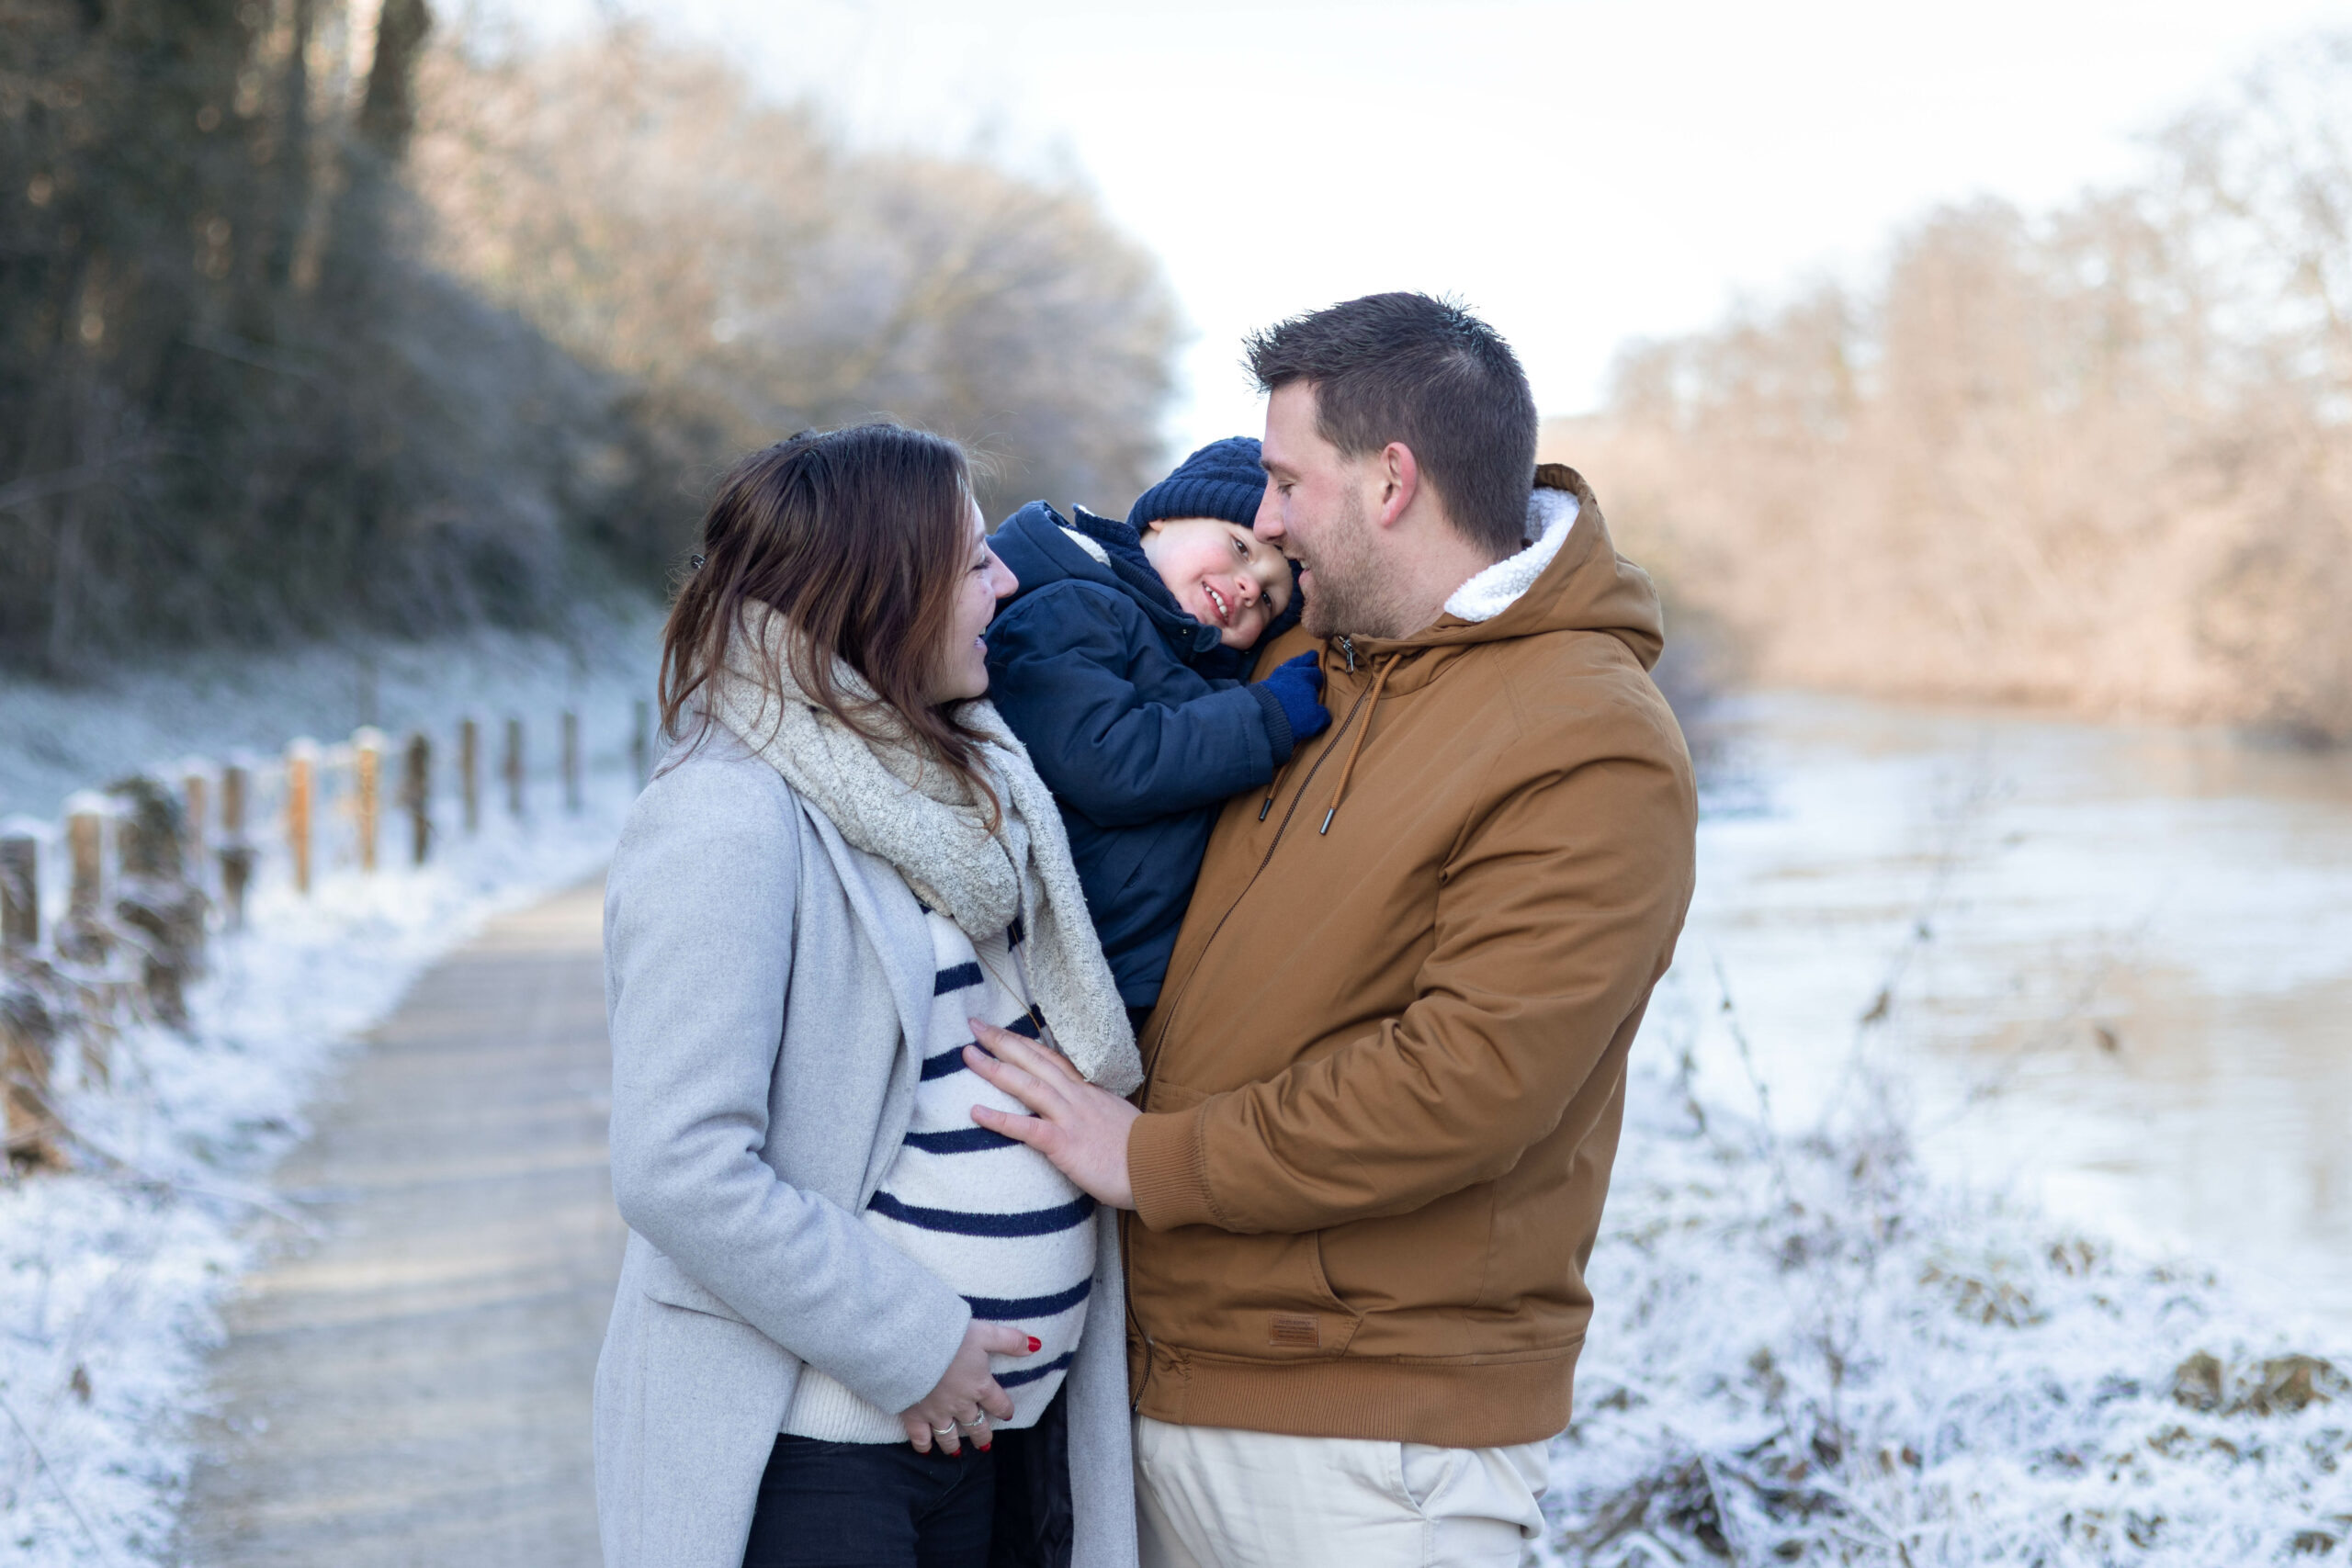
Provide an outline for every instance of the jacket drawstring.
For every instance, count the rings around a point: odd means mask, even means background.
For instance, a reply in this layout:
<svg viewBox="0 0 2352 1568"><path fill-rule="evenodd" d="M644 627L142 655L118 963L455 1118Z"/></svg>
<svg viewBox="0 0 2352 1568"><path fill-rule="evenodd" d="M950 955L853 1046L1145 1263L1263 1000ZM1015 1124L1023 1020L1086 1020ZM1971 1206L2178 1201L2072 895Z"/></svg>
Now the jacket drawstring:
<svg viewBox="0 0 2352 1568"><path fill-rule="evenodd" d="M1270 784L1268 794L1261 807L1258 820L1262 823L1269 814L1290 768L1297 754L1295 749L1291 758L1286 760L1277 771Z"/></svg>
<svg viewBox="0 0 2352 1568"><path fill-rule="evenodd" d="M1372 727L1385 681L1403 658L1403 653L1392 654L1375 671L1365 713L1365 723L1358 731L1344 763L1329 807L1318 830L1318 835L1326 834L1343 799L1362 749Z"/></svg>
<svg viewBox="0 0 2352 1568"><path fill-rule="evenodd" d="M1270 784L1268 793L1261 806L1258 819L1261 823L1267 818L1291 767L1297 759L1300 748L1295 746L1291 755L1278 769ZM1340 640L1343 647L1348 649L1349 669L1353 670L1353 653L1351 646L1343 636Z"/></svg>

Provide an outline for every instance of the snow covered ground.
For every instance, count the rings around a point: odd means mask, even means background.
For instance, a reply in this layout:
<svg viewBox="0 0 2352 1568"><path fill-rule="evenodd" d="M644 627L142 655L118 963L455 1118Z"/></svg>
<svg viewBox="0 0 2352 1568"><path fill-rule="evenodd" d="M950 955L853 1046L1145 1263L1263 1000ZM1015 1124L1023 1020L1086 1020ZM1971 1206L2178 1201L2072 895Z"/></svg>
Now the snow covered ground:
<svg viewBox="0 0 2352 1568"><path fill-rule="evenodd" d="M1580 1563L2143 1564L2155 1568L2352 1559L2352 1331L2241 1299L2225 1280L2111 1245L2030 1204L1954 1187L1912 1156L1904 1096L1868 1074L1831 1109L1760 1090L1724 998L1701 942L1663 986L1642 1044L1609 1220L1591 1268L1599 1311L1580 1371L1577 1427L1555 1446L1555 1561ZM347 863L348 822L332 809L322 819L326 874L306 900L266 858L248 933L216 944L189 1034L132 1029L113 1043L111 1088L69 1088L79 1168L0 1188L0 1562L41 1568L165 1562L218 1306L248 1260L243 1227L270 1199L265 1180L357 1034L392 1008L413 976L491 914L594 873L631 795L626 734L630 704L651 685L651 626L625 622L567 644L494 637L429 649L313 655L287 666L225 660L77 694L0 689L0 808L50 824L64 793L150 764L241 746L273 755L292 732L333 740L361 720L447 737L460 713L533 721L531 810L515 825L491 801L479 836L466 839L441 791L442 852L425 868L361 875ZM582 712L592 771L584 812L564 815L553 779L552 713L568 704Z"/></svg>
<svg viewBox="0 0 2352 1568"><path fill-rule="evenodd" d="M1579 1372L1577 1426L1555 1449L1554 1503L1569 1562L2223 1565L2352 1559L2352 1319L2343 1308L2344 1015L2352 840L2345 760L2255 751L2224 737L1781 695L1736 705L1742 770L1700 831L1700 889L1679 953L1645 1026L1605 1228L1591 1262L1597 1313Z"/></svg>
<svg viewBox="0 0 2352 1568"><path fill-rule="evenodd" d="M266 756L301 730L330 740L368 716L394 734L420 726L443 742L435 856L422 869L406 865L404 823L386 822L384 870L363 876L352 863L350 821L331 795L318 829L320 878L311 897L295 894L275 844L270 779L258 775L254 836L264 849L244 933L214 940L210 974L191 991L192 1030L130 1027L111 1041L107 1085L91 1081L68 1050L57 1078L75 1168L0 1186L0 1561L30 1568L162 1562L191 1458L187 1417L203 1400L205 1353L219 1333L217 1308L248 1261L246 1222L267 1204L266 1173L305 1130L305 1111L363 1030L390 1012L415 975L492 915L597 872L634 792L628 741L634 701L651 693L655 626L645 617L602 623L574 643L491 635L421 649L323 651L285 660L213 658L173 672L120 678L94 692L0 687L0 799L52 845L57 801L71 789L195 754L219 758L235 745ZM464 835L447 775L447 739L465 713L491 722L524 716L531 773L523 819L508 818L502 792L490 786L479 833ZM582 812L565 812L557 769L555 714L568 705L580 713L587 773Z"/></svg>
<svg viewBox="0 0 2352 1568"><path fill-rule="evenodd" d="M1554 1448L1552 1514L1562 1529L1557 1562L1600 1568L1677 1563L2089 1564L2181 1568L2352 1560L2352 1332L2313 1318L2289 1321L2246 1303L2210 1273L2128 1255L2035 1209L1966 1195L1927 1176L1897 1122L1874 1107L1804 1134L1775 1129L1760 1096L1740 1109L1698 1100L1672 1064L1692 1010L1720 1006L1712 986L1686 971L1672 978L1634 1084L1619 1169L1589 1279L1600 1306L1579 1369L1577 1424Z"/></svg>

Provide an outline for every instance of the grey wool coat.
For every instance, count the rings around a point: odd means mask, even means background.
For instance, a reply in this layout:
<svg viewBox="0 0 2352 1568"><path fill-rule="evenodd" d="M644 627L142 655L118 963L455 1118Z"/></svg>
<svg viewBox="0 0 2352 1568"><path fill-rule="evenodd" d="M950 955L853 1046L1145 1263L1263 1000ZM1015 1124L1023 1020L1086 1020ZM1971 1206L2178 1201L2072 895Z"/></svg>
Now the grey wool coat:
<svg viewBox="0 0 2352 1568"><path fill-rule="evenodd" d="M909 1123L934 981L931 941L915 897L890 864L852 847L771 768L717 730L701 749L669 761L634 806L608 874L605 928L607 1002L614 1062L611 1143L614 1194L630 1235L594 1390L598 1517L606 1568L741 1568L760 1480L805 1363L816 1365L883 1410L902 1410L931 1392L961 1342L970 1314L960 1296L865 1226L859 1216L894 1159ZM1129 1568L1136 1557L1121 1270L1112 1211L1099 1211L1096 1272L1085 1331L1066 1383L1078 1568Z"/></svg>

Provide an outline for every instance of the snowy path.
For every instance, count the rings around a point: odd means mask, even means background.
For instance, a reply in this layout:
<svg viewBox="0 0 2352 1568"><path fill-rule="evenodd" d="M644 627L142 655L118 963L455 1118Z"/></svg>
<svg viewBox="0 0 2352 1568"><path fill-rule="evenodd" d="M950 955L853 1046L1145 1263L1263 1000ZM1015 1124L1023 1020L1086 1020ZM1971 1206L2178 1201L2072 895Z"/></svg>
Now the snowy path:
<svg viewBox="0 0 2352 1568"><path fill-rule="evenodd" d="M185 1561L194 1568L390 1568L395 1565L592 1568L596 1562L589 1430L591 1380L625 1235L609 1196L605 1138L609 1066L600 971L601 886L593 883L490 924L481 936L424 975L396 1015L373 1032L311 1139L278 1169L277 1190L302 1207L322 1232L249 1278L227 1314L232 1337L213 1364L220 1419L209 1423L184 1521Z"/></svg>

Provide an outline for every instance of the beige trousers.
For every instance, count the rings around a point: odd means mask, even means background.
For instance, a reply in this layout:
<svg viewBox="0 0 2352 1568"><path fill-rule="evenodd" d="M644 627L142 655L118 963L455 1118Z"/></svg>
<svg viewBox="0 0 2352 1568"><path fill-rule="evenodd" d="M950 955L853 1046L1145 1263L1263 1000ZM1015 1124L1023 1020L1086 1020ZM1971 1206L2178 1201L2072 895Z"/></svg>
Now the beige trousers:
<svg viewBox="0 0 2352 1568"><path fill-rule="evenodd" d="M1474 1450L1370 1440L1291 1437L1226 1428L1181 1426L1138 1416L1134 1427L1141 1568L1520 1568L1534 1562L1533 1545L1544 1528L1537 1500L1546 1482L1547 1443Z"/></svg>

